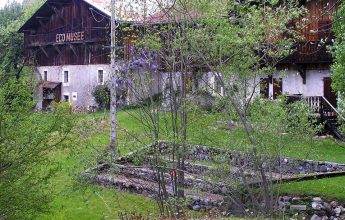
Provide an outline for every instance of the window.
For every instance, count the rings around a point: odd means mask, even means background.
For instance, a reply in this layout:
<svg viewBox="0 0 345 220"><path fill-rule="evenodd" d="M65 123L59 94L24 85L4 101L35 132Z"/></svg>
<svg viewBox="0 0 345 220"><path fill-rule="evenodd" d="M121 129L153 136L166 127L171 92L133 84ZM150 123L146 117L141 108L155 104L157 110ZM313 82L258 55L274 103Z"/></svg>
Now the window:
<svg viewBox="0 0 345 220"><path fill-rule="evenodd" d="M68 84L69 82L69 72L68 71L64 71L64 81L63 79L64 84Z"/></svg>
<svg viewBox="0 0 345 220"><path fill-rule="evenodd" d="M98 70L98 83L100 84L104 84L104 71L102 70Z"/></svg>
<svg viewBox="0 0 345 220"><path fill-rule="evenodd" d="M43 76L44 81L47 81L48 79L48 72L46 71L44 71Z"/></svg>

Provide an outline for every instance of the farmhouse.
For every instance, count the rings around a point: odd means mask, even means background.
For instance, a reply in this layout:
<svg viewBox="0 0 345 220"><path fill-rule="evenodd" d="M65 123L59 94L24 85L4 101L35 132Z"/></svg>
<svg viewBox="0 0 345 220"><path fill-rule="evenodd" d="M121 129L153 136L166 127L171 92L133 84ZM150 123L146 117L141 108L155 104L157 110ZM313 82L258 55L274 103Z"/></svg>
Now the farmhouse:
<svg viewBox="0 0 345 220"><path fill-rule="evenodd" d="M42 82L37 90L38 109L45 109L50 105L53 100L58 101L63 100L73 102L75 106L80 106L87 107L96 105L92 93L95 86L103 84L109 79L110 69L110 13L108 9L108 3L111 1L91 0L47 0L29 20L18 30L24 34L25 56L26 64L35 66L34 74L38 81ZM122 36L118 43L119 59L123 59L128 56L130 45L130 40ZM135 12L127 11L123 8L118 8L118 16L126 20L127 24L131 22L127 17L136 17Z"/></svg>
<svg viewBox="0 0 345 220"><path fill-rule="evenodd" d="M35 66L34 74L41 83L37 90L37 97L38 101L37 108L46 109L53 100L58 101L64 100L73 102L74 106L88 107L96 105L92 92L95 86L105 83L110 77L110 23L109 0L49 0L18 30L24 34L26 64ZM331 44L334 38L332 31L332 18L339 4L339 0L314 0L310 1L302 1L308 10L308 25L302 30L304 38L295 45L295 53L281 61L278 68L286 70L284 75L276 73L261 80L261 96L274 99L283 94L297 96L319 97L319 101L324 98L333 108L337 106L336 94L331 90L331 75L330 66L333 60L326 47ZM118 35L119 40L118 51L120 55L119 60L128 59L133 39L127 37L125 32ZM139 19L140 14L129 10L124 6L120 6L119 11L123 15L117 17L122 20L122 25L133 23L133 18ZM214 76L208 74L207 80L213 84L215 90L217 84Z"/></svg>
<svg viewBox="0 0 345 220"><path fill-rule="evenodd" d="M284 77L278 75L274 75L268 79L263 79L264 84L269 84L266 90L260 91L264 96L276 98L278 94L313 96L324 96L335 108L337 104L336 95L331 88L331 75L330 66L332 63L332 59L331 55L328 51L327 47L331 45L335 38L334 34L332 31L332 18L336 11L340 1L336 0L314 0L305 2L305 6L308 10L308 13L306 17L307 21L305 27L301 31L304 38L296 43L294 48L296 52L280 62L281 69L287 69Z"/></svg>

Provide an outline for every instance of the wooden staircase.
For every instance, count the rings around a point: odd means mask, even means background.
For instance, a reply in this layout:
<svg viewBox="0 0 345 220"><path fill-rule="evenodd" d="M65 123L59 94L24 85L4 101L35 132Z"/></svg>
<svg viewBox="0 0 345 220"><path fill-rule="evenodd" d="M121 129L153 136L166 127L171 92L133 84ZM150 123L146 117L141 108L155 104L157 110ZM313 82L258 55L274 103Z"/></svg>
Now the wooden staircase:
<svg viewBox="0 0 345 220"><path fill-rule="evenodd" d="M345 121L345 119L343 115L339 113L339 112L325 97L321 96L310 96L308 97L303 97L306 101L307 102L309 107L315 110L315 115L316 113L319 117L319 122L324 124L325 128L325 131L330 133L336 138L340 140L345 141L345 137L340 133L339 129L338 129L340 125L338 121L338 119Z"/></svg>

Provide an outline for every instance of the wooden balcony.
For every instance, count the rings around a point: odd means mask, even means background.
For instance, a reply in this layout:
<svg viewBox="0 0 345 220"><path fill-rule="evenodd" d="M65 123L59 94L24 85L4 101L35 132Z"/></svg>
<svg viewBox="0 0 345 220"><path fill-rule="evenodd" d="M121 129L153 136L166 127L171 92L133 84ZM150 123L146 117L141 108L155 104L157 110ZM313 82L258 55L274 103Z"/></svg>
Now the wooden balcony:
<svg viewBox="0 0 345 220"><path fill-rule="evenodd" d="M283 64L288 64L293 63L298 64L298 63L302 64L325 63L332 63L332 58L331 54L327 51L327 45L331 45L331 42L321 43L317 41L318 42L300 42L296 44L293 48L295 52L281 61L280 63Z"/></svg>

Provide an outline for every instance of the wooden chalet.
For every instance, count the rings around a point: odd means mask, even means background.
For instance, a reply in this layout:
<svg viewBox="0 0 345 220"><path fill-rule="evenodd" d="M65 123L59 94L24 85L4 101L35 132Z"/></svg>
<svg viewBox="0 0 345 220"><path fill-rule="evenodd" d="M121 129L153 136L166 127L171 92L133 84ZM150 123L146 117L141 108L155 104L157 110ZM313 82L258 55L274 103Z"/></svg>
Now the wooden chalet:
<svg viewBox="0 0 345 220"><path fill-rule="evenodd" d="M109 47L105 47L109 44L109 28L110 22L108 13L96 7L88 1L78 0L49 0L18 30L24 33L24 37L25 55L27 63L37 66L83 65L94 64L109 64Z"/></svg>
<svg viewBox="0 0 345 220"><path fill-rule="evenodd" d="M95 105L91 92L92 88L105 82L110 71L110 11L108 10L110 6L110 0L47 0L36 12L19 30L24 36L25 58L26 64L35 66L35 74L38 80L45 82L40 87L38 98L38 109L46 109L54 99L56 101L65 100L72 101L79 106L88 106ZM128 58L131 42L124 32L118 32L118 60ZM121 21L122 26L132 22L131 20ZM123 15L127 12L123 10L118 13ZM46 94L46 91L55 94L54 96Z"/></svg>
<svg viewBox="0 0 345 220"><path fill-rule="evenodd" d="M47 109L53 100L58 101L63 100L72 101L75 106L95 106L95 101L91 94L93 89L98 85L102 85L109 79L110 67L110 0L47 0L37 12L18 30L24 34L25 57L27 65L34 65L37 78L43 82L38 90L38 109ZM306 17L296 22L301 24L297 30L303 37L294 46L294 53L284 59L279 63L278 68L286 70L284 76L279 73L273 74L269 77L261 80L261 93L263 97L275 99L281 94L297 98L305 97L311 105L315 107L326 118L337 116L337 97L331 88L331 73L330 66L332 62L331 54L327 50L327 46L332 44L335 37L332 31L332 18L338 7L340 0L306 0L302 2L308 10ZM118 31L118 59L128 59L132 40L127 33ZM125 14L128 18L139 17L133 12L127 12L126 7L122 7L120 13ZM125 19L126 16L117 16L122 20L121 25L134 23L133 19ZM161 22L162 17L151 18L153 23ZM214 83L216 89L216 80L210 76L209 81Z"/></svg>
<svg viewBox="0 0 345 220"><path fill-rule="evenodd" d="M302 36L293 47L294 53L284 59L279 63L278 68L286 71L284 77L279 74L274 74L267 78L261 80L261 96L268 98L269 97L274 99L283 94L287 96L292 101L298 99L304 99L308 102L309 106L314 108L322 123L325 123L326 129L339 138L343 138L337 130L337 117L345 118L337 111L337 94L332 90L331 69L331 65L333 61L332 56L328 49L334 43L335 37L333 30L333 19L340 4L340 0L306 0L301 3L306 7L308 11L306 16L295 22L296 27L299 26L296 30Z"/></svg>

